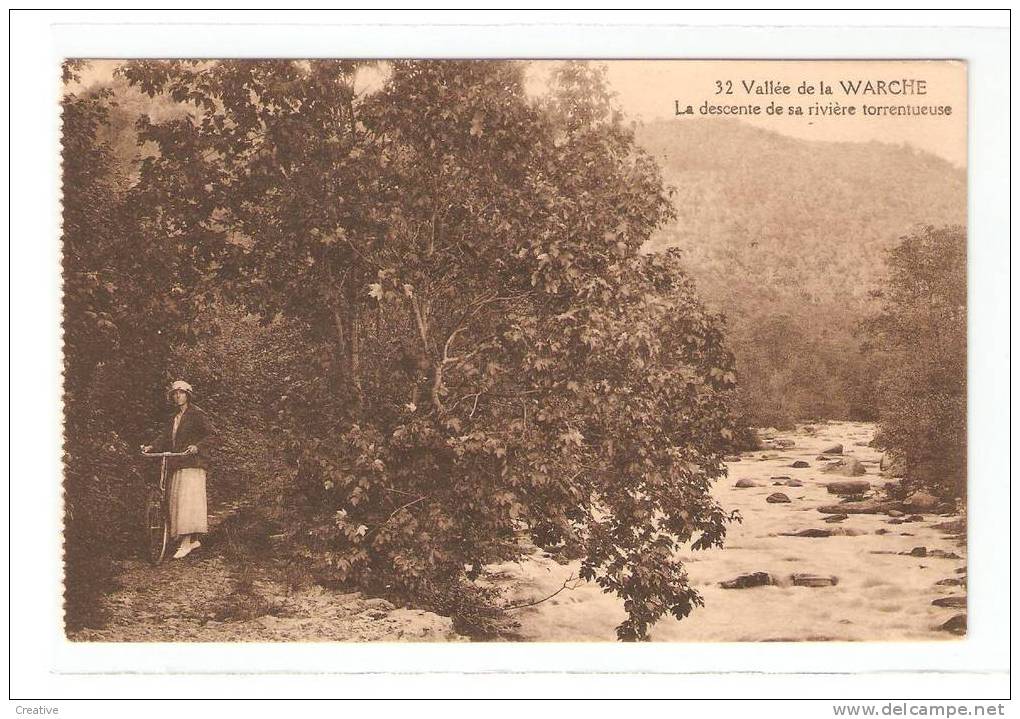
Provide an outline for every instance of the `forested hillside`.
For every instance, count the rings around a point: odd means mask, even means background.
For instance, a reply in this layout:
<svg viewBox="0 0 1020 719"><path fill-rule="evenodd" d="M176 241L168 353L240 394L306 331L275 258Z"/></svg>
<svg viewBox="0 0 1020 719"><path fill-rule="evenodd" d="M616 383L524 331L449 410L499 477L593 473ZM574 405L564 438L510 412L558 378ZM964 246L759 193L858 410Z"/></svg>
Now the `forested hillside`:
<svg viewBox="0 0 1020 719"><path fill-rule="evenodd" d="M638 127L637 140L659 163L666 183L673 188L677 219L654 235L646 249L682 248L685 264L707 302L728 317L728 340L737 357L743 410L751 424L781 424L807 417L872 418L877 370L860 352L855 328L868 311L869 293L882 284L887 251L917 225L966 224L966 172L933 155L898 145L804 141L756 128L738 121L720 120L664 121Z"/></svg>

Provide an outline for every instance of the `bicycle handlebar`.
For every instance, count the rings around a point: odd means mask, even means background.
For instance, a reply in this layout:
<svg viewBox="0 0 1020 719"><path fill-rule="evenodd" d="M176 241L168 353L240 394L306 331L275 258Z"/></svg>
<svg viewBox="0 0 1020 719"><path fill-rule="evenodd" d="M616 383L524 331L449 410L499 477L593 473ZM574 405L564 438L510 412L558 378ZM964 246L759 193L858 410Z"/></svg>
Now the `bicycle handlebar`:
<svg viewBox="0 0 1020 719"><path fill-rule="evenodd" d="M163 458L170 457L180 457L191 456L191 453L185 452L141 452L142 456L149 457Z"/></svg>

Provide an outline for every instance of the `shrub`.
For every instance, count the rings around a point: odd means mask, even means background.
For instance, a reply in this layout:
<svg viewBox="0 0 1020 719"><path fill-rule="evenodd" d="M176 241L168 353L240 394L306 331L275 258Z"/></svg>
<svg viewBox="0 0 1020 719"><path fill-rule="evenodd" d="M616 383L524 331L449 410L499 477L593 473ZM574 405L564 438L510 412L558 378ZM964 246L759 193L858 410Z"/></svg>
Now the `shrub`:
<svg viewBox="0 0 1020 719"><path fill-rule="evenodd" d="M882 308L866 322L871 349L882 358L883 369L880 386L880 417L882 444L905 459L908 482L944 496L964 497L966 489L967 413L966 390L967 354L966 310L966 232L959 225L936 228L929 225L902 239L888 256L889 277L885 286L877 295Z"/></svg>

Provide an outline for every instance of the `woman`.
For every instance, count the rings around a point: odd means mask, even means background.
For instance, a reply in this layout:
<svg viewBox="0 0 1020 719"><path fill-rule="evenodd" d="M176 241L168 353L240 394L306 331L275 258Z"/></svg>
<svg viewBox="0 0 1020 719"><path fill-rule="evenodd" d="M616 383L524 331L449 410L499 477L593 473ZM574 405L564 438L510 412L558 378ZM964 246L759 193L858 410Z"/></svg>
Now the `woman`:
<svg viewBox="0 0 1020 719"><path fill-rule="evenodd" d="M168 392L168 399L176 406L176 412L164 428L159 439L154 444L143 447L143 451L154 451L184 452L187 456L168 459L171 476L169 500L170 530L171 536L180 538L180 545L173 558L180 559L201 546L198 536L207 532L207 499L206 495L207 443L210 433L209 423L204 412L192 403L194 392L189 383L179 380L172 383Z"/></svg>

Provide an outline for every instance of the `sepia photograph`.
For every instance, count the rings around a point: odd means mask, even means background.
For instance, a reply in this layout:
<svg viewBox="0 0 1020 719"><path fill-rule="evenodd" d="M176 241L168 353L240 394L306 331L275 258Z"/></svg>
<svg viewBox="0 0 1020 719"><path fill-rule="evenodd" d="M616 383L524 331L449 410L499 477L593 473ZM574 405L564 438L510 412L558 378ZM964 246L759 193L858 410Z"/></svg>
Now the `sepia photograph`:
<svg viewBox="0 0 1020 719"><path fill-rule="evenodd" d="M60 107L63 358L63 633L70 642L954 642L968 634L967 63L960 60L873 61L366 59L67 59L62 64Z"/></svg>

